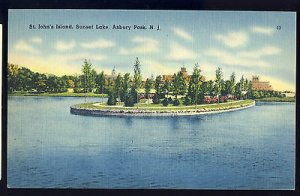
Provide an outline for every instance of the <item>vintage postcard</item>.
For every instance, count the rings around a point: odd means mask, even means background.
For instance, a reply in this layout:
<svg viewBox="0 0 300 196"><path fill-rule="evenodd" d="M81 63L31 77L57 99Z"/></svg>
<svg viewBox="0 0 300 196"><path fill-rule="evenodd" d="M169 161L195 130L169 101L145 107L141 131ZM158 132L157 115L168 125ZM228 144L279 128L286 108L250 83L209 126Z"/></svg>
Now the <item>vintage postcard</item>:
<svg viewBox="0 0 300 196"><path fill-rule="evenodd" d="M296 12L246 11L107 10L33 10L9 9L8 14L8 76L7 183L9 188L26 188L167 189L291 190L295 189L295 142L296 52Z"/></svg>

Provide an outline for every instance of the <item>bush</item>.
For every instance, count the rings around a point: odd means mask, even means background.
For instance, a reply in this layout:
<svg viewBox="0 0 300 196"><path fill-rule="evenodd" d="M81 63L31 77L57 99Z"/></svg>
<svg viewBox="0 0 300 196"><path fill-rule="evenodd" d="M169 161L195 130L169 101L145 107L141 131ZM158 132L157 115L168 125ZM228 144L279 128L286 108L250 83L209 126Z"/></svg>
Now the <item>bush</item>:
<svg viewBox="0 0 300 196"><path fill-rule="evenodd" d="M184 101L183 100L184 105L187 105L185 106L190 105L191 105L191 100L189 96L185 96Z"/></svg>
<svg viewBox="0 0 300 196"><path fill-rule="evenodd" d="M155 94L152 99L154 104L159 104L160 102L159 96L156 94Z"/></svg>
<svg viewBox="0 0 300 196"><path fill-rule="evenodd" d="M223 102L227 102L228 98L227 96L221 96L220 98L220 102L223 103Z"/></svg>
<svg viewBox="0 0 300 196"><path fill-rule="evenodd" d="M116 98L115 93L111 92L110 91L107 103L109 105L116 105Z"/></svg>
<svg viewBox="0 0 300 196"><path fill-rule="evenodd" d="M217 98L218 97L214 96L211 101L211 103L216 103L217 102Z"/></svg>
<svg viewBox="0 0 300 196"><path fill-rule="evenodd" d="M82 93L83 91L79 88L74 88L73 91L75 93Z"/></svg>
<svg viewBox="0 0 300 196"><path fill-rule="evenodd" d="M134 105L134 100L131 94L127 94L125 97L125 99L124 103L126 107L133 107Z"/></svg>
<svg viewBox="0 0 300 196"><path fill-rule="evenodd" d="M209 104L211 101L210 97L205 97L203 101L205 104Z"/></svg>
<svg viewBox="0 0 300 196"><path fill-rule="evenodd" d="M173 103L173 101L171 97L168 98L168 103L171 104Z"/></svg>
<svg viewBox="0 0 300 196"><path fill-rule="evenodd" d="M167 98L164 98L163 103L162 101L163 106L168 106L169 102Z"/></svg>
<svg viewBox="0 0 300 196"><path fill-rule="evenodd" d="M178 106L180 103L178 99L176 98L173 102L173 106Z"/></svg>

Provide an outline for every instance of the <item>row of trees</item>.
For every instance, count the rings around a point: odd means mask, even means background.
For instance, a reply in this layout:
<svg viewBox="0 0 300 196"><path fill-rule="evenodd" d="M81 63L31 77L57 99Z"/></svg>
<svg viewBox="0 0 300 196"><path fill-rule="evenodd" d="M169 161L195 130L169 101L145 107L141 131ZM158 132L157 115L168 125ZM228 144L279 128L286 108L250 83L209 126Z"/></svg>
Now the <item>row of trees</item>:
<svg viewBox="0 0 300 196"><path fill-rule="evenodd" d="M10 93L17 91L26 92L63 92L67 91L68 88L74 88L75 84L79 85L79 78L75 76L66 76L59 77L54 75L50 75L42 74L37 72L33 72L27 68L23 67L19 67L18 65L12 64L8 64L8 89Z"/></svg>
<svg viewBox="0 0 300 196"><path fill-rule="evenodd" d="M215 73L215 79L211 80L205 81L197 63L194 67L193 72L190 76L185 75L180 71L174 74L170 80L164 80L161 75L154 77L147 78L145 82L142 82L141 67L140 61L136 57L133 67L133 77L129 73L107 76L103 71L97 74L90 61L84 60L81 75L69 76L65 75L60 77L53 75L49 75L33 72L29 69L12 64L8 64L8 74L9 92L20 91L28 91L40 93L45 92L55 93L60 92L66 92L68 88L73 88L75 93L83 93L92 92L104 94L108 94L108 105L114 105L121 101L127 106L132 106L139 101L138 93L143 89L148 99L152 98L153 103L160 103L177 105L181 102L187 105L206 103L210 102L208 96L212 98L213 102L218 101L225 101L229 98L243 99L246 98L259 98L271 96L279 97L283 95L276 91L252 91L252 82L242 76L239 81L236 81L235 73L232 73L229 79L225 81L221 68L218 68ZM155 92L154 97L151 91ZM171 100L170 96L174 97Z"/></svg>

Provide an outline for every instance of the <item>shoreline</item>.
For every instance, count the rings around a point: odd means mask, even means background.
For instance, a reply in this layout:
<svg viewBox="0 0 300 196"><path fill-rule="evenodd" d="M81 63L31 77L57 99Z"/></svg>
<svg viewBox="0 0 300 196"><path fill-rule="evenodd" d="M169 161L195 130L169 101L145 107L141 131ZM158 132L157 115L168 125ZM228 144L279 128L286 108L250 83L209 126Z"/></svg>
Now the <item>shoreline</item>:
<svg viewBox="0 0 300 196"><path fill-rule="evenodd" d="M77 106L79 105L74 105L70 107L70 113L75 115L96 116L150 116L154 117L159 116L157 117L164 116L194 116L198 115L215 114L235 111L248 108L255 106L255 102L253 99L253 102L249 104L236 105L228 108L211 108L197 109L175 110L144 110L146 109L140 110L131 110L121 109L123 110L117 109L101 109L81 108Z"/></svg>

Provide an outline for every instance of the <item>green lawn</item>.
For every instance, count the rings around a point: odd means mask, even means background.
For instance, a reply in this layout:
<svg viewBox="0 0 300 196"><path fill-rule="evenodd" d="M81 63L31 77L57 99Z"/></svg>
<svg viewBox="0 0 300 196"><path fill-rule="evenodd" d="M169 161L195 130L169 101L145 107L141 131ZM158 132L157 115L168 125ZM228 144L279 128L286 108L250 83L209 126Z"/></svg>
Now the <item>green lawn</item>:
<svg viewBox="0 0 300 196"><path fill-rule="evenodd" d="M76 105L76 107L81 108L94 109L115 110L148 110L163 111L190 110L200 109L211 110L218 110L236 108L245 106L250 105L255 101L251 100L241 100L239 101L229 102L225 103L213 104L205 104L194 106L196 105L188 106L171 106L173 105L164 106L161 104L143 104L135 105L134 107L114 106L108 106L107 104L93 105L96 103L84 103Z"/></svg>
<svg viewBox="0 0 300 196"><path fill-rule="evenodd" d="M256 101L272 102L295 102L296 99L292 97L286 97L282 98L276 97L270 97L266 98L256 99Z"/></svg>
<svg viewBox="0 0 300 196"><path fill-rule="evenodd" d="M19 92L15 92L11 94L8 95L11 96L47 96L64 97L96 97L107 97L107 94L103 94L87 93L75 93L71 92L55 93L35 93Z"/></svg>

